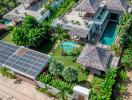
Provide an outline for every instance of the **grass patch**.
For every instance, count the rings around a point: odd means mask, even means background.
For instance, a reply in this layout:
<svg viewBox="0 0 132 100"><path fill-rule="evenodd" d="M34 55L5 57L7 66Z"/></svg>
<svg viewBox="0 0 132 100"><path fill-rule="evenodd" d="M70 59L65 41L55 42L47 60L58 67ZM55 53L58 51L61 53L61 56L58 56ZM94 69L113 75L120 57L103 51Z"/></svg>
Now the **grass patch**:
<svg viewBox="0 0 132 100"><path fill-rule="evenodd" d="M62 50L60 46L59 45L52 55L52 59L55 60L59 61L64 64L65 68L66 67L70 66L73 67L79 71L78 80L81 81L86 81L87 79L88 74L87 74L85 70L83 70L84 68L84 66L80 64L78 64L75 60L74 62L74 57L72 56L62 56L61 54ZM80 46L80 49L83 49L83 46Z"/></svg>
<svg viewBox="0 0 132 100"><path fill-rule="evenodd" d="M1 37L0 35L0 40L2 40L9 43L13 44L12 37L12 36L11 32L8 32L4 33Z"/></svg>

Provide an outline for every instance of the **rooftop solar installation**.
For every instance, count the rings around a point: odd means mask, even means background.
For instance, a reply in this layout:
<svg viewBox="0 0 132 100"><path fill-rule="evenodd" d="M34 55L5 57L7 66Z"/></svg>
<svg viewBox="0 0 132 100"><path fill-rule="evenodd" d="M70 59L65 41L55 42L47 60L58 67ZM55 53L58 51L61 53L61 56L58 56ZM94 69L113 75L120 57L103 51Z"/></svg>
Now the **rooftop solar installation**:
<svg viewBox="0 0 132 100"><path fill-rule="evenodd" d="M23 47L19 46L17 46L1 41L0 42L0 66L5 66L12 70L13 71L17 73L32 79L35 79L38 74L42 71L48 62L50 58L50 56L33 50Z"/></svg>
<svg viewBox="0 0 132 100"><path fill-rule="evenodd" d="M48 63L50 56L46 55L47 54L40 53L36 51L28 49L24 47L20 47L5 63L5 65L6 65L15 72L22 74L32 79L35 79L37 75L41 72L47 63Z"/></svg>
<svg viewBox="0 0 132 100"><path fill-rule="evenodd" d="M13 45L0 41L0 64L3 64L12 54L16 52L16 50L20 47Z"/></svg>

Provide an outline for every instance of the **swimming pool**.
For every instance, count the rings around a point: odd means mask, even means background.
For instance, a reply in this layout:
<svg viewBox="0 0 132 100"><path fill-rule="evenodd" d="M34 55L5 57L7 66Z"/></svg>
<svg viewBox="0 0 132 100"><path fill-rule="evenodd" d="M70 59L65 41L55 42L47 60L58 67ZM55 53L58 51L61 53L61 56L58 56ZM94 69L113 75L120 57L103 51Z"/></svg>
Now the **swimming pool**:
<svg viewBox="0 0 132 100"><path fill-rule="evenodd" d="M11 21L7 19L3 19L3 21L5 25L10 23Z"/></svg>
<svg viewBox="0 0 132 100"><path fill-rule="evenodd" d="M63 50L68 53L73 52L71 51L75 48L77 44L74 42L62 42L61 45L60 45Z"/></svg>
<svg viewBox="0 0 132 100"><path fill-rule="evenodd" d="M116 36L118 32L117 31L117 23L115 22L109 22L104 32L100 42L103 44L111 46L109 45L112 45L114 43Z"/></svg>

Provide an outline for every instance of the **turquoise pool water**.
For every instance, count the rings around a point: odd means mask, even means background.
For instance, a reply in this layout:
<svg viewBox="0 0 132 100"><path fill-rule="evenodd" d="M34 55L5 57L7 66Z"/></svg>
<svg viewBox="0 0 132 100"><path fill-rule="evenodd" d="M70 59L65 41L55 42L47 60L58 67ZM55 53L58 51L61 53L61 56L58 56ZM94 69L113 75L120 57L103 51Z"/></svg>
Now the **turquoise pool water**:
<svg viewBox="0 0 132 100"><path fill-rule="evenodd" d="M117 33L117 23L113 22L109 22L105 30L101 39L101 43L106 45L110 45L109 46L113 44L115 40Z"/></svg>
<svg viewBox="0 0 132 100"><path fill-rule="evenodd" d="M68 53L72 52L72 51L76 46L77 44L74 42L62 42L64 43L60 43L62 44L60 45L63 50Z"/></svg>
<svg viewBox="0 0 132 100"><path fill-rule="evenodd" d="M10 23L11 21L7 19L3 19L5 25Z"/></svg>

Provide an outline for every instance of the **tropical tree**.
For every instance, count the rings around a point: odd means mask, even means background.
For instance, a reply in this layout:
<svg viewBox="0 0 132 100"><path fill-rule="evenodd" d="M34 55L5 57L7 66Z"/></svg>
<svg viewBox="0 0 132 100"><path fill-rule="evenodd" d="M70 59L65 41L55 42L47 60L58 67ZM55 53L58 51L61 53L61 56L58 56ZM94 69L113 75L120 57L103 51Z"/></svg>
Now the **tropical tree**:
<svg viewBox="0 0 132 100"><path fill-rule="evenodd" d="M52 38L51 39L52 41L57 40L61 40L59 41L65 40L63 39L68 37L68 36L63 28L59 25L58 24L55 28L54 26L54 32L56 33L52 34Z"/></svg>
<svg viewBox="0 0 132 100"><path fill-rule="evenodd" d="M22 28L16 27L15 27L11 33L13 36L13 42L18 45L22 46L26 46L28 44L28 40L26 35L24 34L26 34L24 30Z"/></svg>
<svg viewBox="0 0 132 100"><path fill-rule="evenodd" d="M22 24L22 28L27 31L33 28L34 30L34 28L38 28L39 23L38 22L33 16L26 15L28 16L25 16Z"/></svg>
<svg viewBox="0 0 132 100"><path fill-rule="evenodd" d="M62 73L63 78L68 82L76 82L78 79L78 71L75 69L71 67L67 67L67 69L66 67Z"/></svg>
<svg viewBox="0 0 132 100"><path fill-rule="evenodd" d="M57 76L61 76L62 72L64 68L63 64L61 62L57 61L52 61L52 62L49 67L49 72L53 75L57 77Z"/></svg>
<svg viewBox="0 0 132 100"><path fill-rule="evenodd" d="M10 10L14 8L14 6L15 8L17 4L16 0L0 0L0 17L1 17Z"/></svg>
<svg viewBox="0 0 132 100"><path fill-rule="evenodd" d="M44 38L44 34L45 34L42 29L36 28L34 29L30 29L27 36L29 42L29 46L30 45L34 47L38 47L40 44L40 42L41 44Z"/></svg>

